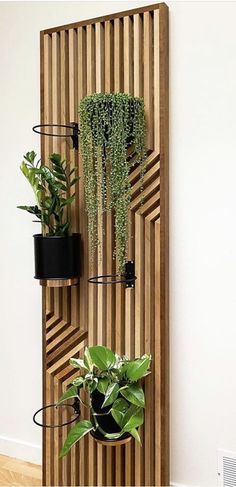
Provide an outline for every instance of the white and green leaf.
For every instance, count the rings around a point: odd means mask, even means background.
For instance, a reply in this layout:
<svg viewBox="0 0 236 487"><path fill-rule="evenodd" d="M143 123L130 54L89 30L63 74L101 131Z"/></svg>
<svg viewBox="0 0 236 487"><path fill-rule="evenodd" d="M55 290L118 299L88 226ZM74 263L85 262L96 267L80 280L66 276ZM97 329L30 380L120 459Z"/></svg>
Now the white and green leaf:
<svg viewBox="0 0 236 487"><path fill-rule="evenodd" d="M93 426L91 422L87 420L81 420L71 429L60 452L60 458L65 456L69 451L72 446L84 436L88 433L93 429Z"/></svg>
<svg viewBox="0 0 236 487"><path fill-rule="evenodd" d="M123 419L125 414L129 408L129 405L126 400L122 398L118 398L114 403L111 410L111 413L117 424L121 427L122 427L122 425Z"/></svg>
<svg viewBox="0 0 236 487"><path fill-rule="evenodd" d="M89 347L89 352L91 359L93 363L98 369L102 371L110 369L114 366L116 362L116 358L114 354L109 348L102 346L96 346L92 347Z"/></svg>
<svg viewBox="0 0 236 487"><path fill-rule="evenodd" d="M71 358L69 362L71 366L72 365L75 368L83 369L87 369L88 370L83 360L79 358Z"/></svg>
<svg viewBox="0 0 236 487"><path fill-rule="evenodd" d="M105 377L102 377L98 379L98 383L97 388L99 392L105 395L109 384L110 382L109 378Z"/></svg>
<svg viewBox="0 0 236 487"><path fill-rule="evenodd" d="M126 388L122 389L121 387L120 392L125 399L131 403L137 406L145 408L145 400L144 393L142 388L139 384L135 383L131 383L133 384L129 384Z"/></svg>
<svg viewBox="0 0 236 487"><path fill-rule="evenodd" d="M139 427L143 423L144 419L143 408L136 406L132 404L126 412L123 419L122 424L122 430L126 432L129 432L135 428Z"/></svg>
<svg viewBox="0 0 236 487"><path fill-rule="evenodd" d="M150 366L151 357L147 355L139 359L137 359L126 364L125 365L125 372L128 379L135 382L136 381L143 377L147 372Z"/></svg>
<svg viewBox="0 0 236 487"><path fill-rule="evenodd" d="M109 385L106 391L105 396L104 403L103 401L102 408L103 408L109 405L113 404L113 402L117 399L119 392L119 386L117 383L113 383Z"/></svg>
<svg viewBox="0 0 236 487"><path fill-rule="evenodd" d="M75 397L79 397L78 394L78 387L76 385L72 385L69 389L67 389L63 395L60 398L57 404L60 404L65 401L71 398Z"/></svg>

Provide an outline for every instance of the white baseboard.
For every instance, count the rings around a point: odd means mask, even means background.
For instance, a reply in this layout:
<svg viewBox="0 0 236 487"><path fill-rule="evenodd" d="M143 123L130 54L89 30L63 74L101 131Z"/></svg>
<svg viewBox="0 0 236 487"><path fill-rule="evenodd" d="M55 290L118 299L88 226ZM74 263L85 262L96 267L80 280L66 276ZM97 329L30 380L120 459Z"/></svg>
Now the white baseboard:
<svg viewBox="0 0 236 487"><path fill-rule="evenodd" d="M17 439L0 436L0 454L8 456L26 461L37 464L42 464L42 451L40 446L19 440Z"/></svg>
<svg viewBox="0 0 236 487"><path fill-rule="evenodd" d="M173 487L189 487L187 485L181 484L171 481L170 482L170 486Z"/></svg>

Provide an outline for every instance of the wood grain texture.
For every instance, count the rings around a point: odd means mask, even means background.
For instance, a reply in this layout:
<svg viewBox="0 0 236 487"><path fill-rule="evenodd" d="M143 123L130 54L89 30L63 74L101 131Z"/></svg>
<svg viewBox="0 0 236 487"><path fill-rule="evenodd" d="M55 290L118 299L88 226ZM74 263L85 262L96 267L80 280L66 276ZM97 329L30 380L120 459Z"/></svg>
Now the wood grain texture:
<svg viewBox="0 0 236 487"><path fill-rule="evenodd" d="M42 485L42 467L34 464L6 456L0 454L0 486L6 486L10 485L13 486L38 486Z"/></svg>
<svg viewBox="0 0 236 487"><path fill-rule="evenodd" d="M114 214L98 215L104 220L105 236L100 230L101 252L91 263L88 251L87 217L85 207L83 169L79 154L72 149L70 139L41 138L42 157L46 160L51 151L60 151L78 170L80 180L71 213L73 229L81 233L82 249L81 277L78 285L66 288L43 288L43 369L44 385L43 400L44 404L56 402L61 393L65 391L76 373L67 363L71 356L80 357L86 345L102 344L109 346L119 353L137 357L145 353L152 353L152 373L145 381L146 405L144 425L141 429L142 447L132 439L126 444L111 448L97 442L90 436L83 438L71 451L67 457L59 460L58 453L70 428L66 426L60 430L45 430L43 437L43 485L136 486L169 485L169 440L168 325L168 8L164 3L42 31L41 36L41 123L58 123L79 122L78 107L81 97L94 92L113 92L121 91L144 97L147 123L147 145L148 149L147 166L143 187L143 204L140 203L140 168L135 166L130 171L131 194L131 206L129 216L130 237L128 247L128 258L135 261L136 277L135 289L125 289L123 285L98 286L88 283L88 276L115 273L115 262L113 258L114 240ZM48 422L69 420L70 413L50 410L44 416ZM83 406L81 415L88 419L88 414Z"/></svg>

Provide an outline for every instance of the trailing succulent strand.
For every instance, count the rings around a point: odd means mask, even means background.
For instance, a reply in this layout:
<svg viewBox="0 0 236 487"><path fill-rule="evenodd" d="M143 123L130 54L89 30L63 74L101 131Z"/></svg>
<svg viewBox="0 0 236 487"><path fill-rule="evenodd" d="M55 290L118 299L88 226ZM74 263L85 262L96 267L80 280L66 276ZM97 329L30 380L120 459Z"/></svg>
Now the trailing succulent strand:
<svg viewBox="0 0 236 487"><path fill-rule="evenodd" d="M70 163L62 159L62 155L54 153L49 156L50 168L43 164L40 160L36 162L36 153L33 150L25 155L20 167L21 171L29 182L35 194L36 202L36 206L19 206L17 207L32 214L37 218L36 222L41 222L43 235L54 236L63 236L68 235L70 226L67 209L75 199L75 194L70 195L71 188L75 186L79 178L75 176L76 168L70 169Z"/></svg>
<svg viewBox="0 0 236 487"><path fill-rule="evenodd" d="M127 253L127 246L129 235L129 218L128 214L131 200L131 188L129 180L130 167L140 164L141 194L143 187L143 181L145 170L146 153L145 148L145 126L144 103L142 98L134 97L124 93L107 94L99 93L84 97L80 103L80 144L84 170L86 207L88 214L88 227L91 257L93 257L95 250L100 244L98 233L98 228L102 223L104 212L113 210L115 223L115 241L114 258L116 256L118 272L123 274ZM129 147L134 157L127 156Z"/></svg>

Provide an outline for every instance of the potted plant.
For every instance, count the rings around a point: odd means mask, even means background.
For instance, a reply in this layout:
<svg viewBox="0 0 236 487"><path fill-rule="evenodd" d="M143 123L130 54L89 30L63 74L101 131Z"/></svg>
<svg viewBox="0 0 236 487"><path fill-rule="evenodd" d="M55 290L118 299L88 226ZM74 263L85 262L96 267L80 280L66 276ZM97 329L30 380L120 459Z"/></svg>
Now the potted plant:
<svg viewBox="0 0 236 487"><path fill-rule="evenodd" d="M76 168L70 169L70 165L67 161L63 160L60 154L53 153L49 156L50 166L49 168L40 161L36 161L36 153L32 150L25 155L20 167L22 172L29 182L34 192L36 203L34 206L19 206L17 207L28 212L36 217L36 222L42 223L42 234L38 234L34 235L35 264L35 278L42 280L59 280L76 279L79 275L79 250L80 234L70 234L70 222L68 214L68 208L74 200L76 194L70 195L70 190L77 183L78 179L75 175Z"/></svg>
<svg viewBox="0 0 236 487"><path fill-rule="evenodd" d="M96 93L83 98L80 103L80 146L83 163L85 190L86 207L88 215L88 228L91 259L96 247L100 245L98 234L98 227L103 228L103 222L102 215L107 211L114 211L115 229L115 240L114 257L116 257L118 274L123 274L127 255L127 246L129 235L129 219L128 215L131 201L131 187L129 178L132 167L140 165L140 188L142 192L146 161L145 142L145 136L146 130L143 99L123 93Z"/></svg>
<svg viewBox="0 0 236 487"><path fill-rule="evenodd" d="M119 445L132 436L141 443L138 429L143 423L144 419L145 395L140 380L148 374L151 360L151 356L147 355L131 360L113 353L110 349L103 346L94 346L85 349L84 355L84 359L72 358L69 363L74 367L79 369L80 373L65 393L60 397L58 405L71 398L77 398L89 409L90 419L86 419L78 421L75 426L71 429L60 453L60 457L66 456L72 446L84 436L89 433L97 440L107 445ZM86 391L87 398L86 403L81 399L80 392L82 388Z"/></svg>

